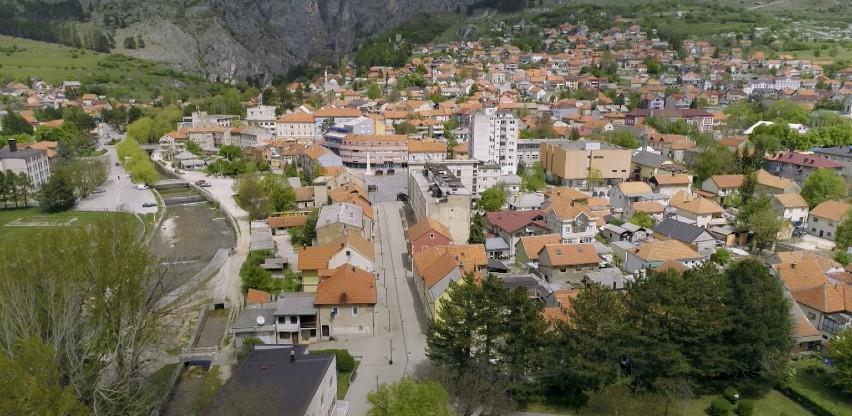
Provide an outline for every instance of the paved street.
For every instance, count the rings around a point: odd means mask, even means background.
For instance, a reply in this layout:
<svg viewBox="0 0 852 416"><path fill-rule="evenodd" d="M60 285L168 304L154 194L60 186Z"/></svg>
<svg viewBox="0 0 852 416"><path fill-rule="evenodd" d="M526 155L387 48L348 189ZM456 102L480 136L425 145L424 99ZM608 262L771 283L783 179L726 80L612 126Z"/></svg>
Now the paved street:
<svg viewBox="0 0 852 416"><path fill-rule="evenodd" d="M115 166L118 160L116 151L114 146L105 146L109 155L109 167L110 171L105 182L98 188L105 189L104 193L93 193L79 202L75 209L82 211L122 211L143 214L157 212L157 206L149 207L143 207L143 203L157 203L152 190L139 190L131 181L123 166Z"/></svg>
<svg viewBox="0 0 852 416"><path fill-rule="evenodd" d="M362 357L357 376L351 385L345 400L350 402L349 414L353 416L365 415L369 407L366 396L378 385L400 380L403 376L412 374L417 364L425 360L426 334L427 324L421 306L415 294L411 274L406 268L405 257L407 252L400 212L401 204L397 202L380 202L373 206L377 209L376 254L375 268L378 275L378 303L376 309L376 334L372 337L347 339L343 338L331 343L316 344L313 348L346 348L354 355ZM393 343L393 364L389 365L391 343Z"/></svg>

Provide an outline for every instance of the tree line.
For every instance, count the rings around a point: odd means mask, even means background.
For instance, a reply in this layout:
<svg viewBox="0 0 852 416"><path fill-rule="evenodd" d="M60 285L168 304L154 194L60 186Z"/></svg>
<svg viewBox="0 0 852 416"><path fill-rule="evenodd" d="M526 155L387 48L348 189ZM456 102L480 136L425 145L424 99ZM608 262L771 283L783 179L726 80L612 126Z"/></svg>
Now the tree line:
<svg viewBox="0 0 852 416"><path fill-rule="evenodd" d="M674 394L686 398L696 393L715 392L729 385L749 394L761 393L781 377L792 352L792 328L788 304L780 284L759 261L749 259L734 264L725 272L710 263L679 274L673 271L647 273L628 285L623 293L596 285L581 290L566 308L566 317L549 326L542 314L543 303L530 297L525 289L507 290L496 277L490 276L478 282L470 275L451 285L442 304L439 317L431 326L427 340L427 355L434 366L432 376L443 383L464 415L480 408L500 410L506 406L521 407L532 400L550 397L579 406L607 386L624 385L632 392L650 394L662 401Z"/></svg>

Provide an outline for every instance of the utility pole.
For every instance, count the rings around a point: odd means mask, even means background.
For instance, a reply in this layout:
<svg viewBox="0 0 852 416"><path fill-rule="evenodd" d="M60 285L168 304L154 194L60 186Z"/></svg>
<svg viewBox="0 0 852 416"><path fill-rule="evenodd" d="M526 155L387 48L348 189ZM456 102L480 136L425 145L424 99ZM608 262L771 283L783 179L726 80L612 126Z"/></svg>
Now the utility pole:
<svg viewBox="0 0 852 416"><path fill-rule="evenodd" d="M393 347L392 343L393 339L391 338L389 339L390 343L390 350L389 361L389 365L393 365L393 356L392 358L393 352Z"/></svg>

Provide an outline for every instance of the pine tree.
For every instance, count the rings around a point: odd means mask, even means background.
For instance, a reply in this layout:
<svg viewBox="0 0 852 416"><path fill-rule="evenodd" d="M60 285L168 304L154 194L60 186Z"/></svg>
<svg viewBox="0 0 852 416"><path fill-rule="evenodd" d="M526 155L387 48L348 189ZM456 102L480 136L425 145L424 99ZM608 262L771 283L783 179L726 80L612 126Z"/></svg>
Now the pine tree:
<svg viewBox="0 0 852 416"><path fill-rule="evenodd" d="M474 353L479 346L477 339L479 323L482 318L479 311L481 295L477 284L474 279L472 274L467 274L464 279L451 283L445 295L445 300L441 302L440 318L434 320L427 336L427 355L435 365L446 367L458 373L462 372L471 364Z"/></svg>
<svg viewBox="0 0 852 416"><path fill-rule="evenodd" d="M747 259L732 265L726 272L728 290L725 301L731 321L725 339L730 351L730 358L733 367L730 377L751 378L755 382L777 380L783 372L790 357L793 344L792 331L792 322L789 316L789 305L779 281L771 275L762 263L754 259Z"/></svg>

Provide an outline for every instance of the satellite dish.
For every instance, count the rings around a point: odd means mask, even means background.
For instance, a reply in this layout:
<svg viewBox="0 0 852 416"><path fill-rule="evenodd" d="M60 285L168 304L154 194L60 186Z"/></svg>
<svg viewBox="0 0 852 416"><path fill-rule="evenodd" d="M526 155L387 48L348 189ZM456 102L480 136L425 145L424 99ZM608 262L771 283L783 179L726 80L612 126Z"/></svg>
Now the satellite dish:
<svg viewBox="0 0 852 416"><path fill-rule="evenodd" d="M257 316L256 321L258 325L264 325L265 323L265 318L262 316Z"/></svg>

